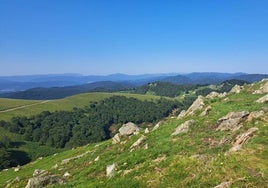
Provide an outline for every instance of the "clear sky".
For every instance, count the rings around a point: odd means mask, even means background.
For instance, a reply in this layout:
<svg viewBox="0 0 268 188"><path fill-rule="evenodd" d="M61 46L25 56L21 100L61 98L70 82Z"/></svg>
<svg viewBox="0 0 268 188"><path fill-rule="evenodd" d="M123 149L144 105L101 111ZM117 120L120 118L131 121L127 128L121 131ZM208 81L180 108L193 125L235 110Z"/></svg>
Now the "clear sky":
<svg viewBox="0 0 268 188"><path fill-rule="evenodd" d="M16 0L0 0L0 76L11 75L58 73L104 74L121 73L131 74L180 72L233 72L268 73L268 0L262 0L145 0Z"/></svg>

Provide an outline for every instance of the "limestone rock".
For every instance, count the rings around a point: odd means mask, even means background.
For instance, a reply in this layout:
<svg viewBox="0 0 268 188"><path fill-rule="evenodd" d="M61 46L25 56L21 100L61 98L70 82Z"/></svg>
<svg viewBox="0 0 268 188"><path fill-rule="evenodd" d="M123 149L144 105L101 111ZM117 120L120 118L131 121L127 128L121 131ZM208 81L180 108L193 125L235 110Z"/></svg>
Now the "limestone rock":
<svg viewBox="0 0 268 188"><path fill-rule="evenodd" d="M114 162L112 165L108 165L106 168L106 176L108 177L112 177L114 174L116 169L116 165Z"/></svg>
<svg viewBox="0 0 268 188"><path fill-rule="evenodd" d="M214 187L215 188L229 188L232 184L232 182L230 181L225 181L227 182L222 182L222 183Z"/></svg>
<svg viewBox="0 0 268 188"><path fill-rule="evenodd" d="M188 132L189 128L189 126L193 124L194 122L194 120L189 120L179 125L172 134L172 136L173 136L177 135L181 133L185 133Z"/></svg>
<svg viewBox="0 0 268 188"><path fill-rule="evenodd" d="M129 136L138 132L139 132L139 127L133 123L132 122L128 122L128 123L123 125L119 130L120 137L121 136Z"/></svg>
<svg viewBox="0 0 268 188"><path fill-rule="evenodd" d="M95 162L99 161L100 157L98 155L94 160Z"/></svg>
<svg viewBox="0 0 268 188"><path fill-rule="evenodd" d="M18 166L14 168L14 172L17 172L21 170L21 166Z"/></svg>
<svg viewBox="0 0 268 188"><path fill-rule="evenodd" d="M230 130L234 131L239 129L242 125L241 123L249 114L249 112L247 111L242 111L240 112L230 112L225 116L219 119L217 123L218 125L218 126L217 130L221 130L222 131L226 130Z"/></svg>
<svg viewBox="0 0 268 188"><path fill-rule="evenodd" d="M87 151L84 153L70 158L64 159L62 160L61 165L65 165L69 163L70 161L78 159L83 157L92 151Z"/></svg>
<svg viewBox="0 0 268 188"><path fill-rule="evenodd" d="M244 87L242 86L236 85L231 89L230 93L237 93L237 94L241 92Z"/></svg>
<svg viewBox="0 0 268 188"><path fill-rule="evenodd" d="M154 131L159 128L161 123L163 122L161 121L157 123L152 130L153 131Z"/></svg>
<svg viewBox="0 0 268 188"><path fill-rule="evenodd" d="M209 112L209 110L210 112L212 108L213 107L209 106L207 107L206 107L204 111L199 115L202 116L207 116Z"/></svg>
<svg viewBox="0 0 268 188"><path fill-rule="evenodd" d="M189 108L186 112L186 115L194 115L194 113L196 110L200 110L201 109L205 106L204 101L202 96L198 96L198 97Z"/></svg>
<svg viewBox="0 0 268 188"><path fill-rule="evenodd" d="M41 169L37 169L33 172L33 176L39 176L44 175L48 173L48 171Z"/></svg>
<svg viewBox="0 0 268 188"><path fill-rule="evenodd" d="M112 139L112 143L115 144L119 143L121 141L120 138L119 133L118 133L115 135L114 136Z"/></svg>
<svg viewBox="0 0 268 188"><path fill-rule="evenodd" d="M256 102L260 103L264 103L268 102L268 94L266 94L266 95L257 100Z"/></svg>
<svg viewBox="0 0 268 188"><path fill-rule="evenodd" d="M255 94L259 94L268 93L268 81L267 80L263 80L261 81L266 83L261 84L260 88L252 93Z"/></svg>
<svg viewBox="0 0 268 188"><path fill-rule="evenodd" d="M49 185L62 184L66 183L65 182L65 180L55 175L51 175L47 176L39 177L34 177L29 179L27 184L25 188L36 188L45 187Z"/></svg>
<svg viewBox="0 0 268 188"><path fill-rule="evenodd" d="M186 111L184 110L182 110L178 116L177 119L183 118L186 114Z"/></svg>
<svg viewBox="0 0 268 188"><path fill-rule="evenodd" d="M260 111L254 111L250 113L247 119L247 121L250 121L254 118L259 118L263 116L264 116L265 112L262 110Z"/></svg>
<svg viewBox="0 0 268 188"><path fill-rule="evenodd" d="M206 96L206 98L213 99L219 97L217 98L222 98L226 96L228 94L226 92L222 93L217 93L219 92L212 91L211 93Z"/></svg>
<svg viewBox="0 0 268 188"><path fill-rule="evenodd" d="M146 134L148 134L149 133L149 129L147 127L144 132Z"/></svg>
<svg viewBox="0 0 268 188"><path fill-rule="evenodd" d="M253 137L255 132L258 131L258 128L253 127L253 128L248 129L246 132L241 134L237 136L232 145L234 146L228 151L231 152L235 152L239 151L246 142L252 137Z"/></svg>
<svg viewBox="0 0 268 188"><path fill-rule="evenodd" d="M68 178L72 176L71 175L69 172L65 172L63 176L64 178Z"/></svg>
<svg viewBox="0 0 268 188"><path fill-rule="evenodd" d="M138 147L146 138L146 136L142 135L141 136L136 142L131 145L130 149L132 149Z"/></svg>

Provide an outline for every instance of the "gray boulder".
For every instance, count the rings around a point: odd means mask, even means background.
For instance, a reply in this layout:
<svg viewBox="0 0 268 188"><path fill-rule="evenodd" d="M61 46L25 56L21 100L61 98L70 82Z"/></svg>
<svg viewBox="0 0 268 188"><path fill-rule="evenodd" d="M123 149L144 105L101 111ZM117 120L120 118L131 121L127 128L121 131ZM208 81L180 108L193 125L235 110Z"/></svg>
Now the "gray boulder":
<svg viewBox="0 0 268 188"><path fill-rule="evenodd" d="M237 93L237 94L241 92L242 91L244 87L242 86L236 85L231 89L230 93Z"/></svg>
<svg viewBox="0 0 268 188"><path fill-rule="evenodd" d="M266 95L262 97L255 102L259 103L264 103L268 102L268 94L266 94Z"/></svg>
<svg viewBox="0 0 268 188"><path fill-rule="evenodd" d="M59 177L55 175L48 175L50 176L34 177L29 179L27 184L25 188L38 188L45 187L51 185L60 184L64 184L65 182L65 180L64 179Z"/></svg>
<svg viewBox="0 0 268 188"><path fill-rule="evenodd" d="M198 97L189 108L186 112L187 115L194 115L194 113L196 110L200 110L201 109L205 106L204 101L202 96L198 96Z"/></svg>
<svg viewBox="0 0 268 188"><path fill-rule="evenodd" d="M132 144L130 148L131 150L139 146L143 143L144 140L146 140L146 136L142 135L141 136L137 141Z"/></svg>
<svg viewBox="0 0 268 188"><path fill-rule="evenodd" d="M121 136L129 136L133 134L137 134L139 131L139 127L135 124L131 122L127 122L129 123L123 125L119 130L120 137Z"/></svg>
<svg viewBox="0 0 268 188"><path fill-rule="evenodd" d="M201 118L203 116L207 116L211 110L212 108L213 107L210 106L206 107L204 111L200 114Z"/></svg>
<svg viewBox="0 0 268 188"><path fill-rule="evenodd" d="M237 136L232 144L232 148L229 151L229 153L235 152L239 151L246 142L252 137L253 137L255 132L258 131L258 128L253 127L253 128L248 129L246 132L241 134Z"/></svg>
<svg viewBox="0 0 268 188"><path fill-rule="evenodd" d="M241 122L245 119L246 119L249 114L249 112L247 111L242 111L240 112L230 112L225 116L219 119L217 123L218 125L217 130L223 131L225 130L229 130L233 131L237 130L242 126Z"/></svg>
<svg viewBox="0 0 268 188"><path fill-rule="evenodd" d="M188 132L189 128L189 126L193 124L194 122L194 120L189 120L179 125L171 135L173 136L177 135L181 133L185 133Z"/></svg>
<svg viewBox="0 0 268 188"><path fill-rule="evenodd" d="M112 165L108 165L106 168L106 176L108 177L112 177L114 174L116 169L116 165L114 162Z"/></svg>

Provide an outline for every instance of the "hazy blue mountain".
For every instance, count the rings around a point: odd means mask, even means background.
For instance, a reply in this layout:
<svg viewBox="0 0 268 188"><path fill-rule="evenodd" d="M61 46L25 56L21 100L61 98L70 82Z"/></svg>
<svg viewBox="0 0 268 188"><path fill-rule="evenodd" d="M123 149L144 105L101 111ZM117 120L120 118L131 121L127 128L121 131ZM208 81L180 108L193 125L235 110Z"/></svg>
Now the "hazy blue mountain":
<svg viewBox="0 0 268 188"><path fill-rule="evenodd" d="M28 89L28 90L9 93L0 94L0 97L8 98L23 99L41 100L48 99L57 99L81 93L93 91L102 91L109 92L120 91L128 89L134 87L133 85L129 83L105 81L101 81L103 82L97 82L80 85L75 86L57 87L47 88L43 88L39 87L39 88Z"/></svg>

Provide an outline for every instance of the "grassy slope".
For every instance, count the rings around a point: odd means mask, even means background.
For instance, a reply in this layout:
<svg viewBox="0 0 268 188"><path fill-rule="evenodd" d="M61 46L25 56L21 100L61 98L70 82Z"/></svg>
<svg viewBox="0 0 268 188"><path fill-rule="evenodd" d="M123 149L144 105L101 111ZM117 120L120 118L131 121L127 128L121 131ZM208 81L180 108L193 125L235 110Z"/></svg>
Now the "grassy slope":
<svg viewBox="0 0 268 188"><path fill-rule="evenodd" d="M119 95L129 97L133 97L141 100L145 100L158 99L159 97L151 95L130 94L124 93L84 93L86 94L81 94L65 98L64 99L52 100L45 103L41 103L42 101L21 100L5 99L0 99L0 104L2 109L0 109L0 120L9 120L13 117L16 116L29 116L37 114L43 111L69 110L73 109L75 107L83 107L89 104L90 102L95 101L99 101L105 98L110 97L114 95ZM32 103L40 103L33 106L31 106L6 112L1 112L1 110L4 110L12 108L30 104L34 104Z"/></svg>
<svg viewBox="0 0 268 188"><path fill-rule="evenodd" d="M0 186L3 186L7 180L13 179L18 176L21 177L21 181L12 185L19 187L24 187L35 169L48 169L50 173L62 176L67 170L72 175L63 187L175 187L212 187L217 185L224 181L233 181L232 187L263 187L267 186L268 178L268 138L267 140L268 132L267 119L254 119L253 121L245 123L241 129L235 132L226 131L222 132L214 130L217 119L225 115L231 111L238 111L247 110L251 111L258 110L262 108L268 108L268 104L260 104L253 102L263 95L252 95L248 93L228 95L229 101L224 101L221 99L205 100L206 104L212 105L212 109L208 117L199 117L197 112L196 116L191 117L195 122L191 127L189 132L175 136L170 136L176 127L181 123L190 118L186 117L180 120L169 118L162 123L159 129L146 135L148 139L137 149L130 153L129 148L141 135L136 135L129 138L125 144L120 144L112 145L110 140L103 142L97 147L93 144L75 149L76 150L65 151L54 156L49 156L30 164L24 166L21 171L15 172L11 169L6 172L0 172ZM240 152L228 155L224 155L227 150L232 146L228 143L221 146L212 143L220 141L223 137L233 141L236 136L251 127L258 127L259 130L256 135L245 144ZM106 166L115 162L117 165L117 170L115 176L111 178L107 178L105 172ZM86 152L87 150L92 152L79 159L71 161L68 165L61 165L61 160ZM50 169L55 163L60 164L59 169ZM146 142L150 146L146 151L142 148ZM96 162L93 160L100 155L100 160ZM268 116L267 110L265 116ZM57 185L53 187L61 187Z"/></svg>

